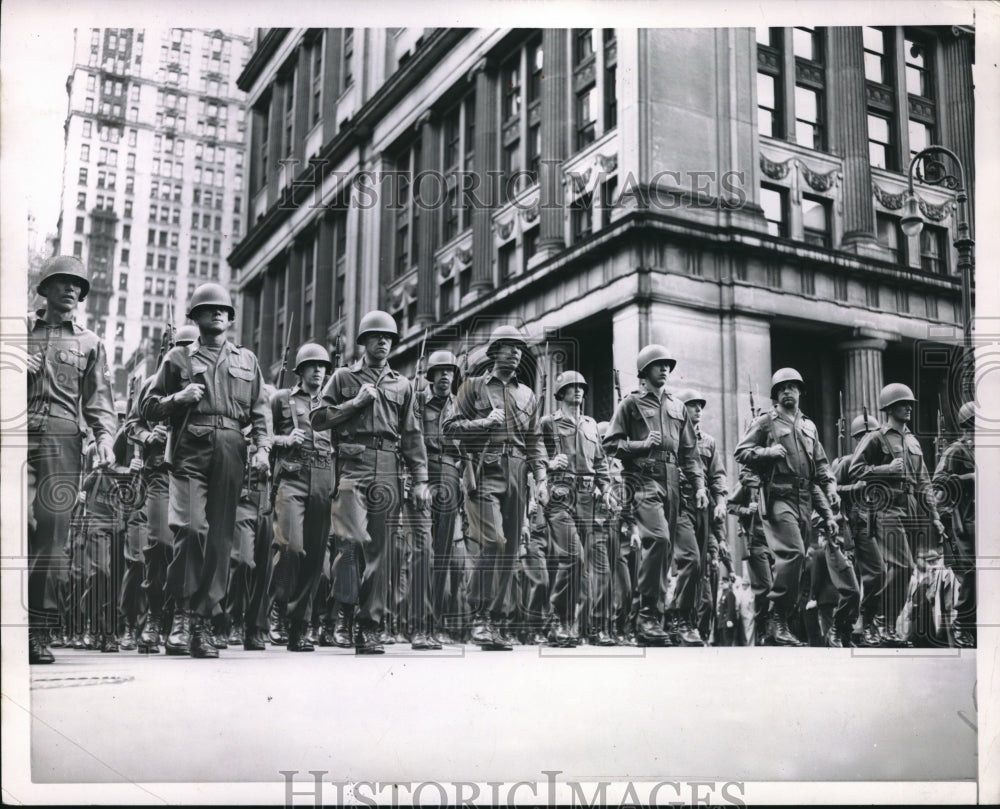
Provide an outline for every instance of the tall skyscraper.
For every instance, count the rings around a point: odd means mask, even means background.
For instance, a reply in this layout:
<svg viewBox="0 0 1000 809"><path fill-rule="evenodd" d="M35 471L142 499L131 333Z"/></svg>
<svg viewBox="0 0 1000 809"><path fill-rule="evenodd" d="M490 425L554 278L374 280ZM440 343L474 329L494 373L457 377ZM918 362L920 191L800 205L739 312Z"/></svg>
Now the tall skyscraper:
<svg viewBox="0 0 1000 809"><path fill-rule="evenodd" d="M157 30L97 28L76 31L73 71L67 80L68 106L66 122L63 189L57 250L83 259L93 284L80 321L103 337L114 371L116 393L124 395L128 373L155 360L161 334L172 311L173 325L183 324L186 298L197 284L211 280L228 286L231 278L225 256L246 229L240 213L244 206L245 106L235 82L252 52L251 30L234 32L179 28Z"/></svg>

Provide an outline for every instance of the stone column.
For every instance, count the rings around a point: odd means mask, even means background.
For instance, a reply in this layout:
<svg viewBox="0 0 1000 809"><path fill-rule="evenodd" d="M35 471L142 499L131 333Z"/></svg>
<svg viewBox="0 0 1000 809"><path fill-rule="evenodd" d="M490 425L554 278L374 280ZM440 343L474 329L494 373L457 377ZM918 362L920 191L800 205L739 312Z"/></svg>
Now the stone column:
<svg viewBox="0 0 1000 809"><path fill-rule="evenodd" d="M851 421L862 412L862 405L866 405L870 416L879 419L878 396L884 384L882 357L888 342L884 339L861 336L841 343L837 347L843 358L843 374L844 414L849 427Z"/></svg>
<svg viewBox="0 0 1000 809"><path fill-rule="evenodd" d="M950 32L942 35L941 42L943 67L942 78L944 97L938 101L943 144L957 154L965 171L966 186L969 196L969 210L970 226L974 220L975 149L974 130L974 103L971 65L974 59L974 41L971 33L954 26Z"/></svg>
<svg viewBox="0 0 1000 809"><path fill-rule="evenodd" d="M538 250L541 254L557 252L564 248L565 208L565 194L563 185L562 164L567 156L568 104L568 33L566 29L547 29L543 30L542 44L544 64L544 75L541 85L541 149L539 171L540 216Z"/></svg>
<svg viewBox="0 0 1000 809"><path fill-rule="evenodd" d="M497 77L492 65L484 57L470 71L470 80L474 80L476 89L475 108L475 145L474 170L479 183L472 215L473 245L473 260L470 290L479 295L494 289L493 259L494 241L491 221L493 213L497 206L498 185L491 173L497 171L497 133L499 129L498 110L496 103Z"/></svg>
<svg viewBox="0 0 1000 809"><path fill-rule="evenodd" d="M444 191L438 165L437 128L432 122L431 113L427 111L421 115L417 122L417 128L420 134L421 146L418 170L420 177L420 186L414 188L419 192L414 204L420 207L418 250L415 258L418 266L417 297L417 323L424 328L432 325L435 319L437 291L434 263L435 237L438 232Z"/></svg>
<svg viewBox="0 0 1000 809"><path fill-rule="evenodd" d="M861 27L831 27L825 30L829 31L830 54L830 88L835 108L839 113L831 124L830 133L833 149L843 157L843 232L841 248L857 252L870 252L877 249L876 228L868 145L866 88L864 71L862 31Z"/></svg>

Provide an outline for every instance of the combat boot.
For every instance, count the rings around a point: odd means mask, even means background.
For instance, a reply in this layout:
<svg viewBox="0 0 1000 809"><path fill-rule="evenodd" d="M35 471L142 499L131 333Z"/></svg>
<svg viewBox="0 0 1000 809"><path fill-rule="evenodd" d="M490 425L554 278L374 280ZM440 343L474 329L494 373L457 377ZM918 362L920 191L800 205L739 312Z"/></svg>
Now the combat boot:
<svg viewBox="0 0 1000 809"><path fill-rule="evenodd" d="M841 643L844 648L852 648L856 646L853 640L853 626L849 624L842 624L837 626L837 631L840 637Z"/></svg>
<svg viewBox="0 0 1000 809"><path fill-rule="evenodd" d="M357 655L378 655L384 653L384 648L380 641L380 630L376 627L371 627L359 630L356 642L355 649Z"/></svg>
<svg viewBox="0 0 1000 809"><path fill-rule="evenodd" d="M513 651L513 645L512 640L500 626L500 622L491 622L491 638L489 643L483 646L483 650L498 651Z"/></svg>
<svg viewBox="0 0 1000 809"><path fill-rule="evenodd" d="M411 648L415 650L441 650L442 644L437 640L435 636L429 633L417 632L412 636Z"/></svg>
<svg viewBox="0 0 1000 809"><path fill-rule="evenodd" d="M865 618L863 624L861 647L876 648L882 646L883 640L874 621L872 618Z"/></svg>
<svg viewBox="0 0 1000 809"><path fill-rule="evenodd" d="M974 634L962 628L956 628L954 634L954 646L957 648L976 648L976 638Z"/></svg>
<svg viewBox="0 0 1000 809"><path fill-rule="evenodd" d="M672 646L673 644L668 633L660 625L661 621L657 618L647 617L640 617L638 621L637 630L637 641L639 645L648 646Z"/></svg>
<svg viewBox="0 0 1000 809"><path fill-rule="evenodd" d="M478 645L486 645L492 642L492 632L486 615L478 614L475 618L471 638L471 642Z"/></svg>
<svg viewBox="0 0 1000 809"><path fill-rule="evenodd" d="M160 627L160 616L152 613L147 613L142 631L137 641L137 647L140 654L154 654L159 653Z"/></svg>
<svg viewBox="0 0 1000 809"><path fill-rule="evenodd" d="M337 647L344 648L351 648L355 644L352 638L353 632L353 605L341 605L339 608L333 633L333 642Z"/></svg>
<svg viewBox="0 0 1000 809"><path fill-rule="evenodd" d="M29 629L29 664L50 664L54 662L54 657L49 647L49 642L48 634L45 630L39 629Z"/></svg>
<svg viewBox="0 0 1000 809"><path fill-rule="evenodd" d="M213 635L210 620L200 616L191 618L189 637L189 655L193 658L202 659L219 658L219 653L213 642Z"/></svg>
<svg viewBox="0 0 1000 809"><path fill-rule="evenodd" d="M684 617L678 617L675 625L677 630L679 642L674 645L678 645L692 647L703 647L705 645L698 631L693 627L688 619Z"/></svg>
<svg viewBox="0 0 1000 809"><path fill-rule="evenodd" d="M223 613L211 619L210 625L213 641L213 646L220 650L228 648L229 624L228 614Z"/></svg>
<svg viewBox="0 0 1000 809"><path fill-rule="evenodd" d="M268 638L273 645L283 645L287 644L288 637L285 616L285 605L279 604L276 600L272 604L268 614Z"/></svg>
<svg viewBox="0 0 1000 809"><path fill-rule="evenodd" d="M793 646L798 647L806 645L794 635L790 630L788 626L786 616L781 612L775 610L770 614L768 626L768 635L775 646Z"/></svg>
<svg viewBox="0 0 1000 809"><path fill-rule="evenodd" d="M839 631L837 627L831 626L827 631L825 635L825 646L832 648L842 648L843 645Z"/></svg>
<svg viewBox="0 0 1000 809"><path fill-rule="evenodd" d="M228 645L236 646L242 644L244 640L244 626L243 621L239 619L235 619L232 623L232 627L227 638Z"/></svg>
<svg viewBox="0 0 1000 809"><path fill-rule="evenodd" d="M261 631L255 626L250 626L244 628L243 641L243 647L245 651L264 651L266 647Z"/></svg>
<svg viewBox="0 0 1000 809"><path fill-rule="evenodd" d="M553 622L548 637L548 645L557 648L568 648L572 646L570 634L563 621Z"/></svg>
<svg viewBox="0 0 1000 809"><path fill-rule="evenodd" d="M336 645L334 637L334 627L326 620L321 623L321 628L315 644L322 647L332 647Z"/></svg>
<svg viewBox="0 0 1000 809"><path fill-rule="evenodd" d="M308 635L308 627L304 621L296 620L292 620L289 625L287 644L286 649L291 652L310 652L314 651L314 646Z"/></svg>
<svg viewBox="0 0 1000 809"><path fill-rule="evenodd" d="M112 632L103 632L100 636L100 643L99 648L102 653L119 653L119 643L116 635Z"/></svg>
<svg viewBox="0 0 1000 809"><path fill-rule="evenodd" d="M189 616L184 610L175 609L170 631L165 644L166 655L187 655L190 644L190 637L191 629Z"/></svg>
<svg viewBox="0 0 1000 809"><path fill-rule="evenodd" d="M124 623L123 630L119 638L118 644L120 649L124 651L131 651L137 649L137 643L134 622L127 620Z"/></svg>

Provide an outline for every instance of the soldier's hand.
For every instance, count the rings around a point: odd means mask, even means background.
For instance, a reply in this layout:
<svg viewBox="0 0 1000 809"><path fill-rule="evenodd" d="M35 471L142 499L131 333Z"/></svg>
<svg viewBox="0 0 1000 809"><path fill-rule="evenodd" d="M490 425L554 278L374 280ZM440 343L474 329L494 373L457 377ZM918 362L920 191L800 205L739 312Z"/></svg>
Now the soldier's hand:
<svg viewBox="0 0 1000 809"><path fill-rule="evenodd" d="M832 490L827 494L827 498L830 506L835 509L839 507L841 503L841 499L838 492L836 490Z"/></svg>
<svg viewBox="0 0 1000 809"><path fill-rule="evenodd" d="M432 497L430 488L428 482L419 482L414 484L412 492L412 496L414 504L418 509L425 510L430 508Z"/></svg>
<svg viewBox="0 0 1000 809"><path fill-rule="evenodd" d="M258 449L254 455L252 464L254 469L259 472L267 472L269 465L269 455L266 449Z"/></svg>
<svg viewBox="0 0 1000 809"><path fill-rule="evenodd" d="M34 375L40 372L44 364L44 352L36 352L38 353L28 355L26 361L26 366L29 373Z"/></svg>
<svg viewBox="0 0 1000 809"><path fill-rule="evenodd" d="M725 503L718 503L715 507L713 514L714 519L717 521L722 521L726 519L727 515L727 508Z"/></svg>
<svg viewBox="0 0 1000 809"><path fill-rule="evenodd" d="M87 493L83 491L79 491L77 495L77 503L82 504L86 502L87 497Z"/></svg>
<svg viewBox="0 0 1000 809"><path fill-rule="evenodd" d="M288 442L290 446L299 446L303 444L306 438L306 432L299 428L295 428L288 436Z"/></svg>
<svg viewBox="0 0 1000 809"><path fill-rule="evenodd" d="M895 458L888 466L888 470L890 474L898 475L902 475L905 470L902 458Z"/></svg>
<svg viewBox="0 0 1000 809"><path fill-rule="evenodd" d="M709 504L709 500L707 492L705 488L699 488L696 493L695 498L696 509L700 511L707 508Z"/></svg>
<svg viewBox="0 0 1000 809"><path fill-rule="evenodd" d="M649 449L660 446L662 440L662 432L655 430L650 432L644 442L644 447Z"/></svg>
<svg viewBox="0 0 1000 809"><path fill-rule="evenodd" d="M566 469L568 466L568 458L564 453L559 453L549 461L548 466L551 471L558 471Z"/></svg>
<svg viewBox="0 0 1000 809"><path fill-rule="evenodd" d="M939 519L933 521L933 525L938 532L940 537L944 537L946 532L943 522Z"/></svg>
<svg viewBox="0 0 1000 809"><path fill-rule="evenodd" d="M629 537L629 542L630 548L634 549L638 549L641 544L641 539L637 527L633 526L630 532Z"/></svg>
<svg viewBox="0 0 1000 809"><path fill-rule="evenodd" d="M111 444L105 441L101 441L97 446L97 452L95 458L95 464L100 467L104 467L111 466L114 462L114 455Z"/></svg>
<svg viewBox="0 0 1000 809"><path fill-rule="evenodd" d="M607 509L612 512L616 512L620 509L620 505L616 496L613 488L609 487L603 494L604 504Z"/></svg>
<svg viewBox="0 0 1000 809"><path fill-rule="evenodd" d="M205 386L198 383L189 383L183 390L174 395L174 401L183 404L192 404L198 402L203 398L205 391Z"/></svg>
<svg viewBox="0 0 1000 809"><path fill-rule="evenodd" d="M806 610L811 610L817 608L817 601L814 599L810 599L806 605Z"/></svg>
<svg viewBox="0 0 1000 809"><path fill-rule="evenodd" d="M775 444L769 447L768 447L764 454L766 457L776 459L783 459L787 457L787 451L783 445L779 444Z"/></svg>
<svg viewBox="0 0 1000 809"><path fill-rule="evenodd" d="M355 408L362 408L374 401L377 395L375 388L371 383L364 383L357 394L352 401Z"/></svg>
<svg viewBox="0 0 1000 809"><path fill-rule="evenodd" d="M505 412L503 408L494 408L488 415L485 420L488 427L499 426L505 424Z"/></svg>
<svg viewBox="0 0 1000 809"><path fill-rule="evenodd" d="M137 458L133 458L129 465L129 469L130 473L135 473L141 471L143 467L143 463L141 459Z"/></svg>
<svg viewBox="0 0 1000 809"><path fill-rule="evenodd" d="M165 444L168 433L168 428L164 425L160 424L153 429L146 438L144 442L148 447L155 444Z"/></svg>
<svg viewBox="0 0 1000 809"><path fill-rule="evenodd" d="M835 543L838 536L839 526L836 519L831 519L826 521L826 528L830 541Z"/></svg>
<svg viewBox="0 0 1000 809"><path fill-rule="evenodd" d="M539 504L544 507L549 503L549 494L546 481L542 480L537 482L536 483L536 498Z"/></svg>

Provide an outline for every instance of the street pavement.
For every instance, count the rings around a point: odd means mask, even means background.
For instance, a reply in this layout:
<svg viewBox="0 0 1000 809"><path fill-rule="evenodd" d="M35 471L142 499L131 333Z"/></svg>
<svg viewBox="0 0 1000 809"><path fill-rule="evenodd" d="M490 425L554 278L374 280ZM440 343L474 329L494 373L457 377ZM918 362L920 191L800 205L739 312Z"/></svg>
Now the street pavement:
<svg viewBox="0 0 1000 809"><path fill-rule="evenodd" d="M545 781L544 770L560 771L559 779L631 781L663 779L752 780L953 780L976 778L976 732L961 714L974 717L975 652L951 650L677 649L515 647L513 652L487 652L472 646L452 646L429 654L394 645L385 656L357 657L349 650L320 649L310 654L293 654L278 646L256 653L230 648L217 660L58 650L55 665L30 667L31 763L35 782L281 782L281 770L326 771L325 781Z"/></svg>

